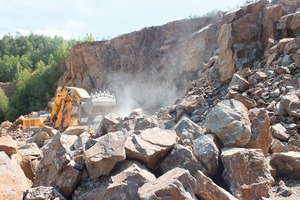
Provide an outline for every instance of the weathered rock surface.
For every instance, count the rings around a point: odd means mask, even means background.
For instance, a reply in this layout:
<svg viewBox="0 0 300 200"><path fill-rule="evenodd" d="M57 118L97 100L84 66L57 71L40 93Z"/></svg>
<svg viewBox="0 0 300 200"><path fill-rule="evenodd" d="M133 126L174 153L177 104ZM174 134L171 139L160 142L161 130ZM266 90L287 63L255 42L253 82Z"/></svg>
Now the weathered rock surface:
<svg viewBox="0 0 300 200"><path fill-rule="evenodd" d="M210 178L204 175L201 171L196 171L198 172L194 175L196 182L196 191L195 189L196 196L202 199L209 200L214 200L218 199L227 200L238 200L234 196L224 189L215 184Z"/></svg>
<svg viewBox="0 0 300 200"><path fill-rule="evenodd" d="M109 133L101 137L100 137L99 141L95 144L89 149L84 152L84 155L89 175L92 179L95 179L103 175L109 175L111 170L113 169L116 163L126 159L125 151L125 147L124 145L126 138L122 132L112 132L114 133Z"/></svg>
<svg viewBox="0 0 300 200"><path fill-rule="evenodd" d="M258 149L232 148L223 149L221 155L221 159L224 166L223 177L226 183L229 187L233 195L239 199L257 199L269 196L269 190L271 185L274 181L268 168L268 166L264 156L262 150Z"/></svg>
<svg viewBox="0 0 300 200"><path fill-rule="evenodd" d="M270 163L276 170L277 175L280 176L285 176L291 178L299 179L300 177L300 152L296 152L290 151L291 152L274 153L271 157Z"/></svg>
<svg viewBox="0 0 300 200"><path fill-rule="evenodd" d="M202 163L198 160L197 159L193 153L192 149L179 144L176 144L173 149L171 153L169 154L165 160L163 160L159 166L159 168L162 173L166 173L168 171L177 167L188 170L189 171L191 175L193 175L199 170L206 174L207 174L207 170L204 167Z"/></svg>
<svg viewBox="0 0 300 200"><path fill-rule="evenodd" d="M8 156L10 156L16 153L17 153L18 150L17 143L15 140L13 140L11 136L7 135L8 136L4 136L0 137L0 151L4 151Z"/></svg>
<svg viewBox="0 0 300 200"><path fill-rule="evenodd" d="M219 150L216 144L216 141L214 136L210 134L208 134L200 137L193 141L193 148L195 155L198 159L205 167L209 175L215 175L218 171L220 167L219 158ZM203 170L200 171L204 172Z"/></svg>
<svg viewBox="0 0 300 200"><path fill-rule="evenodd" d="M24 199L25 200L47 200L54 199L65 200L65 197L60 194L55 188L51 187L40 186L38 187L30 188L27 193Z"/></svg>
<svg viewBox="0 0 300 200"><path fill-rule="evenodd" d="M202 128L191 120L185 116L183 116L180 120L175 126L173 129L179 137L181 140L188 139L192 140L197 138L205 134Z"/></svg>
<svg viewBox="0 0 300 200"><path fill-rule="evenodd" d="M123 35L108 41L104 41L82 44L75 47L69 56L61 66L63 72L65 71L58 84L85 88L90 92L101 89L105 90L108 88L115 93L120 105L127 111L134 107L142 107L146 110L156 109L167 105L176 99L174 93L178 91L183 92L185 83L195 78L199 69L203 66L203 62L207 62L217 48L216 40L220 24L215 18L202 18L198 19L189 19L172 22L159 27L153 27L145 28L139 31Z"/></svg>
<svg viewBox="0 0 300 200"><path fill-rule="evenodd" d="M251 124L251 131L252 135L250 140L245 147L248 148L258 148L262 149L263 152L266 157L268 153L272 142L272 136L270 130L270 119L268 113L265 109L253 109L249 111L249 117Z"/></svg>
<svg viewBox="0 0 300 200"><path fill-rule="evenodd" d="M139 200L137 193L138 188L148 182L156 180L155 176L151 173L148 170L145 166L137 162L133 161L125 161L119 164L122 164L116 168L118 169L112 174L110 180L102 184L98 187L85 191L85 190L75 196L74 195L74 199L90 200L91 199L103 199L112 200L116 199L125 200L130 199L135 200Z"/></svg>
<svg viewBox="0 0 300 200"><path fill-rule="evenodd" d="M194 178L192 177L188 171L180 168L176 168L170 171L169 171L158 178L157 180L146 183L138 189L138 195L141 200L154 199L164 199L166 198L172 200L191 200L195 199L195 192L196 182Z"/></svg>
<svg viewBox="0 0 300 200"><path fill-rule="evenodd" d="M155 168L158 161L170 151L178 140L176 133L172 130L166 130L155 127L156 128L147 129L143 131L139 134L134 133L128 137L125 143L126 153L126 157L131 159L135 159L140 161L146 164L150 168Z"/></svg>
<svg viewBox="0 0 300 200"><path fill-rule="evenodd" d="M75 168L76 161L72 160L72 156L74 149L73 144L75 141L77 136L71 135L61 135L58 131L50 142L43 146L42 150L44 156L38 166L36 173L36 178L34 182L34 187L43 186L54 186L64 197L68 198L75 189L76 189L80 182L82 172Z"/></svg>
<svg viewBox="0 0 300 200"><path fill-rule="evenodd" d="M25 175L18 162L18 158L12 156L12 159L5 153L2 151L0 151L0 199L15 200L22 200L23 198L23 192L24 192L30 188L32 183Z"/></svg>
<svg viewBox="0 0 300 200"><path fill-rule="evenodd" d="M207 129L211 130L221 141L225 146L242 146L246 145L249 141L251 137L251 124L247 114L248 110L241 102L232 99L230 100L225 100L218 103L210 112L207 117L206 121L204 125Z"/></svg>

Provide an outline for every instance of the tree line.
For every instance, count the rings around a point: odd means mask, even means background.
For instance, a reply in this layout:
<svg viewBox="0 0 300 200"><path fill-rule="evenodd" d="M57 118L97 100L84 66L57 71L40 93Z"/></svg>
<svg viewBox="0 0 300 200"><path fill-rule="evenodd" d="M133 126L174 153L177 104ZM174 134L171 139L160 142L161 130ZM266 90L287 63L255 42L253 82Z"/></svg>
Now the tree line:
<svg viewBox="0 0 300 200"><path fill-rule="evenodd" d="M76 39L66 40L59 36L51 37L43 35L37 35L33 33L27 36L19 35L13 36L9 34L4 35L0 41L0 82L16 82L16 86L13 98L9 99L3 90L0 87L0 122L6 120L14 121L20 115L29 113L32 111L37 111L46 108L49 100L54 94L57 82L62 74L59 71L57 65L66 58L73 47L78 44L84 42L92 42L95 38L90 34L83 39L74 40Z"/></svg>

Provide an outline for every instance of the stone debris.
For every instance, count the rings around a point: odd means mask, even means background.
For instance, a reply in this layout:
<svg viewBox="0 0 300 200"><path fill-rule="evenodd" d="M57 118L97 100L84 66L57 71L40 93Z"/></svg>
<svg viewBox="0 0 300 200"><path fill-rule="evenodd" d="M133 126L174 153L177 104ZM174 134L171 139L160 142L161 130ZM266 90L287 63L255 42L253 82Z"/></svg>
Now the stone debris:
<svg viewBox="0 0 300 200"><path fill-rule="evenodd" d="M85 88L89 91L99 91L98 85L110 88L116 92L116 96L104 92L92 94L120 99L120 107L126 111L129 101L122 98L130 93L136 102L129 102L146 110L136 109L129 115L121 117L116 114L103 116L102 122L92 127L87 125L70 127L62 133L48 126L44 127L37 131L22 131L22 115L14 122L4 121L0 126L0 199L149 199L265 199L275 194L276 197L298 199L299 194L291 189L288 181L300 178L300 45L299 33L300 4L290 0L280 0L273 4L266 0L258 0L228 12L221 12L214 18L188 19L169 23L160 27L153 27L121 36L105 42L87 43L76 46L62 65L66 71L59 81L59 85L72 85ZM174 90L183 95L175 101L169 98ZM115 81L121 63L123 81ZM135 66L134 70L129 66Z"/></svg>

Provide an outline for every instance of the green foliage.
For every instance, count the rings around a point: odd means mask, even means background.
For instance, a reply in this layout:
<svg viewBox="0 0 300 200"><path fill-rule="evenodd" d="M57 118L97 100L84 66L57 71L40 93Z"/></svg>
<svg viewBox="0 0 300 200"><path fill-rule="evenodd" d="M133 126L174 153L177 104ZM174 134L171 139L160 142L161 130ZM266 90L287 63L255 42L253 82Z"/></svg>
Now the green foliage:
<svg viewBox="0 0 300 200"><path fill-rule="evenodd" d="M0 121L4 120L7 113L9 109L9 100L4 91L0 88Z"/></svg>
<svg viewBox="0 0 300 200"><path fill-rule="evenodd" d="M56 36L52 38L47 36L31 34L27 36L18 35L14 36L7 34L0 41L0 82L9 82L13 81L17 82L15 92L14 99L9 100L7 105L5 100L0 106L4 109L2 113L1 107L0 110L0 121L6 119L13 121L22 114L26 114L32 111L37 111L46 108L48 100L54 95L57 82L60 76L57 68L57 64L64 60L68 55L71 49L76 45L83 42L93 42L94 38L90 33L82 40L76 40L74 39L66 41L61 37ZM0 93L0 103L6 96ZM9 108L5 107L9 104ZM5 115L3 114L5 109Z"/></svg>

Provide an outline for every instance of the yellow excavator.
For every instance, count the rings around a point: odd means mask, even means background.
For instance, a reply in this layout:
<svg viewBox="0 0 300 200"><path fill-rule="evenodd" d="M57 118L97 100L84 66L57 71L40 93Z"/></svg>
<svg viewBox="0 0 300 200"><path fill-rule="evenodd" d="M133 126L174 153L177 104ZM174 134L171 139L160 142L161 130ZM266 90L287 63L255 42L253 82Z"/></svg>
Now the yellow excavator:
<svg viewBox="0 0 300 200"><path fill-rule="evenodd" d="M43 112L32 114L27 117L23 118L23 130L31 130L44 127L45 125L49 125L56 129L61 130L65 130L67 127L82 124L92 124L100 121L102 116L106 114L110 113L114 111L116 107L116 100L114 95L107 92L97 92L93 94L89 95L87 91L81 88L75 87L63 87L59 86L56 91L55 96L53 102L50 103L51 113Z"/></svg>

